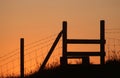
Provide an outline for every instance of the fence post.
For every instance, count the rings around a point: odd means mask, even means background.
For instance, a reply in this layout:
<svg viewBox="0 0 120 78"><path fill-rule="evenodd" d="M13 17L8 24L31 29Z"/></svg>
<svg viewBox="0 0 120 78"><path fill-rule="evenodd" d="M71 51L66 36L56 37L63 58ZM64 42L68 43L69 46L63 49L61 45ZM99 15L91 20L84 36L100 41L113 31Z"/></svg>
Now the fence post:
<svg viewBox="0 0 120 78"><path fill-rule="evenodd" d="M101 62L101 64L102 66L105 62L105 22L106 21L102 20L100 22L100 41L101 39L100 47L100 51L102 55L101 56L101 60L100 58Z"/></svg>
<svg viewBox="0 0 120 78"><path fill-rule="evenodd" d="M20 78L24 78L24 38L21 38L20 41Z"/></svg>
<svg viewBox="0 0 120 78"><path fill-rule="evenodd" d="M66 66L67 62L67 53L66 55L67 51L67 22L65 21L64 20L62 25L63 31L62 29L63 33L63 35L62 39L63 37L62 44L63 48L62 49L62 54L61 61L61 65Z"/></svg>

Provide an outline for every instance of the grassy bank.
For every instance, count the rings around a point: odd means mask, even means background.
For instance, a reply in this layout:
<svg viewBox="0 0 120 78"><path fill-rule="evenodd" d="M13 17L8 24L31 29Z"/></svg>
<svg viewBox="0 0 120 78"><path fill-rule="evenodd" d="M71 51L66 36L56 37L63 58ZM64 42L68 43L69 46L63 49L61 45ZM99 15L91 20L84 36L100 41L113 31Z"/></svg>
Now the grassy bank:
<svg viewBox="0 0 120 78"><path fill-rule="evenodd" d="M72 65L66 67L62 67L58 65L51 66L50 68L47 68L41 71L37 70L39 71L32 72L32 73L25 76L25 78L120 78L120 60L108 60L105 65L91 65L93 64L87 65L80 65L82 64L74 66ZM18 76L8 76L10 77L6 77L9 78L21 78ZM4 78L5 77L0 77L0 78Z"/></svg>
<svg viewBox="0 0 120 78"><path fill-rule="evenodd" d="M110 61L107 61L105 65L100 65L96 66L90 65L81 65L71 66L65 67L57 66L47 69L41 70L43 71L38 71L26 76L25 78L72 78L70 77L77 78L82 78L80 77L85 78L120 78L120 72L119 74L120 70L120 61L112 60L108 60Z"/></svg>

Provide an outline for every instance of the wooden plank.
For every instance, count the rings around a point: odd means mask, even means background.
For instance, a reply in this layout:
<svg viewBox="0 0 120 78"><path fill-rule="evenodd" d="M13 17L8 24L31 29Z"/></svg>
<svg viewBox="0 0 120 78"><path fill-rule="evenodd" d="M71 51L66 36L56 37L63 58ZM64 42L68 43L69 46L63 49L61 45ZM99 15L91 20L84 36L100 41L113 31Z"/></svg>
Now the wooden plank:
<svg viewBox="0 0 120 78"><path fill-rule="evenodd" d="M71 59L78 58L83 58L85 56L67 56L67 58Z"/></svg>
<svg viewBox="0 0 120 78"><path fill-rule="evenodd" d="M24 78L24 38L21 38L20 41L20 78Z"/></svg>
<svg viewBox="0 0 120 78"><path fill-rule="evenodd" d="M66 56L67 50L67 21L63 21L63 26L62 24L63 30L61 31L63 31L62 44L63 48L62 49L62 54L63 58L61 59L61 63L64 67L67 63L67 54Z"/></svg>
<svg viewBox="0 0 120 78"><path fill-rule="evenodd" d="M96 52L67 52L67 56L73 58L71 57L75 57L88 56L104 56L105 54L106 53Z"/></svg>
<svg viewBox="0 0 120 78"><path fill-rule="evenodd" d="M41 71L42 70L46 67L45 66L47 63L54 50L60 39L62 35L62 31L61 31L56 38L49 51L42 64L39 70Z"/></svg>
<svg viewBox="0 0 120 78"><path fill-rule="evenodd" d="M105 22L106 21L102 20L100 22L100 38L101 42L100 45L100 49L101 53L105 53ZM102 56L101 56L100 60L101 64L105 64L105 59L104 55Z"/></svg>
<svg viewBox="0 0 120 78"><path fill-rule="evenodd" d="M98 39L67 39L67 43L74 44L100 44L102 42Z"/></svg>
<svg viewBox="0 0 120 78"><path fill-rule="evenodd" d="M63 54L62 53L63 57L66 57L67 47L67 22L65 21L63 21L63 37L62 41L63 45L62 43L63 48L63 50L62 48Z"/></svg>

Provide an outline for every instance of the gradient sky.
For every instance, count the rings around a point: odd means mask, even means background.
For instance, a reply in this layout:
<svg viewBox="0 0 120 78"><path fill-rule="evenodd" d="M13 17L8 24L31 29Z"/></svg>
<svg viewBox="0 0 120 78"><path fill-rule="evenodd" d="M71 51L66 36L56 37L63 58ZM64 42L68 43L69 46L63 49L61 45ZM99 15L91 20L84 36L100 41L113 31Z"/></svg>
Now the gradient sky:
<svg viewBox="0 0 120 78"><path fill-rule="evenodd" d="M62 28L62 21L67 21L68 23L68 37L71 38L99 38L99 23L101 19L104 19L106 23L106 28L120 28L120 0L0 0L0 46L0 56L12 51L19 47L19 39L24 36L26 44L40 39L46 37L51 34L58 33Z"/></svg>

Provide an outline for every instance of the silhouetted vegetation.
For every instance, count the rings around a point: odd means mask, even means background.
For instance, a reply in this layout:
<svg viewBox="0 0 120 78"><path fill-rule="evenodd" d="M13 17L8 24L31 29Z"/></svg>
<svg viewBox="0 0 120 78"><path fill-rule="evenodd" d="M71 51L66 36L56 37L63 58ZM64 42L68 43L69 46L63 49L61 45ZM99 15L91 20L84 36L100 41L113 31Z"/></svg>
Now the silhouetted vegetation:
<svg viewBox="0 0 120 78"><path fill-rule="evenodd" d="M41 71L37 71L28 75L25 76L25 78L72 78L70 77L77 78L75 77L79 78L83 77L81 78L119 78L120 76L119 71L120 73L120 61L116 60L108 60L105 65L99 65L97 66L89 64L91 65L83 65L79 64L81 65L71 66L73 65L66 67L62 67L58 65L53 67L53 65L51 68L47 68Z"/></svg>
<svg viewBox="0 0 120 78"><path fill-rule="evenodd" d="M53 64L55 65L49 65L49 68L45 68L44 70L38 71L40 70L33 72L29 73L31 74L25 75L25 78L120 78L120 72L119 74L120 70L120 60L113 59L111 60L106 61L105 65L97 65L89 64L91 65L78 64L73 66L73 65L68 66L66 67L62 67L56 63ZM6 78L21 78L18 76L9 76ZM5 77L0 77L0 78L4 78Z"/></svg>

